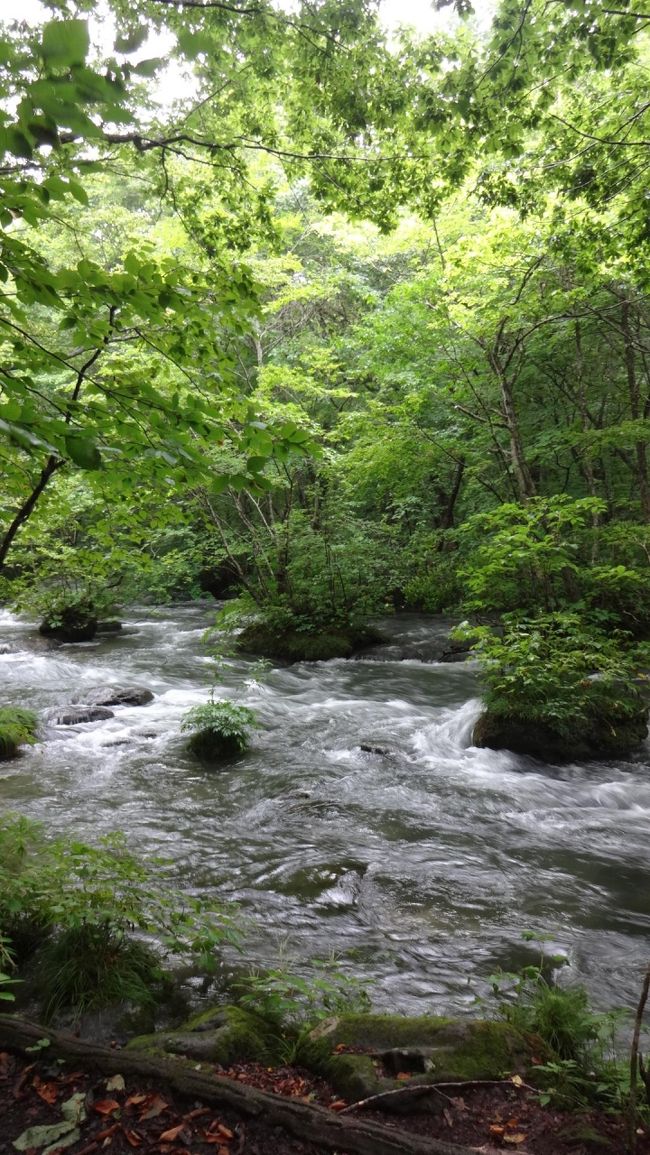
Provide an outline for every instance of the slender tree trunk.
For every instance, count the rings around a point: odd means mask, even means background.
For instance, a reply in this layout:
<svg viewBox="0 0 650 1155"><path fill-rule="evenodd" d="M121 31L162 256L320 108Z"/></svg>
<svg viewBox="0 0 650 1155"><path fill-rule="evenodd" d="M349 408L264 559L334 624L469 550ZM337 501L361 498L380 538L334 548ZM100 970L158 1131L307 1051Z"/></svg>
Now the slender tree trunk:
<svg viewBox="0 0 650 1155"><path fill-rule="evenodd" d="M643 415L640 390L636 369L636 358L630 320L630 304L629 300L624 300L621 307L621 330L623 334L625 362L631 416L635 420L641 419ZM647 448L645 441L637 441L635 445L637 478L642 520L646 523L650 522L650 485L648 473Z"/></svg>
<svg viewBox="0 0 650 1155"><path fill-rule="evenodd" d="M536 487L526 459L520 427L513 394L512 384L502 366L498 353L493 349L488 354L489 363L499 382L501 397L501 405L504 422L509 435L511 460L520 500L524 503L536 496Z"/></svg>
<svg viewBox="0 0 650 1155"><path fill-rule="evenodd" d="M38 501L55 472L65 464L65 460L50 456L40 474L38 481L27 498L20 507L2 538L0 542L0 574L5 567L7 555L19 531L28 520L32 513Z"/></svg>

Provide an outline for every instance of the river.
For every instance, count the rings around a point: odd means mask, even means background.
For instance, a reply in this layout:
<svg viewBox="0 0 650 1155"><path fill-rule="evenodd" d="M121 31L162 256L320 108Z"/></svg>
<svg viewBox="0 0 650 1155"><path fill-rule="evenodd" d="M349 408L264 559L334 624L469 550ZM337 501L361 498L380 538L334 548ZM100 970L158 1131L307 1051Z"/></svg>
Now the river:
<svg viewBox="0 0 650 1155"><path fill-rule="evenodd" d="M219 770L205 769L188 755L178 726L185 710L207 699L216 671L202 638L216 613L214 603L129 611L123 631L85 644L52 646L37 638L33 624L0 610L1 702L28 705L40 711L78 699L92 686L137 684L153 690L156 699L146 707L115 707L114 719L73 727L48 725L42 741L15 761L0 764L0 806L46 821L49 830L94 839L103 831L124 830L134 851L173 856L180 883L196 892L237 900L247 917L246 957L266 965L287 954L299 964L337 952L342 969L366 980L375 1007L412 1012L468 1012L492 971L536 961L538 949L521 941L529 929L549 937L545 949L568 959L567 975L585 982L598 1006L633 1005L647 954L650 923L649 873L650 747L632 762L551 766L507 753L472 748L471 729L480 709L475 667L426 660L449 623L405 614L384 623L392 641L361 660L303 664L262 670L250 659L227 659L220 669L217 693L254 708L259 721L250 753Z"/></svg>

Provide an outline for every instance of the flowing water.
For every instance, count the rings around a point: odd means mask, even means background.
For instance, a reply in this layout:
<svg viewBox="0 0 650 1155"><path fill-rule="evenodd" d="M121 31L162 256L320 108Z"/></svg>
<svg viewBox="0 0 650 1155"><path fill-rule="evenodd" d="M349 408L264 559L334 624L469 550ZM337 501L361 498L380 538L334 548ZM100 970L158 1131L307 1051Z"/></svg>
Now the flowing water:
<svg viewBox="0 0 650 1155"><path fill-rule="evenodd" d="M585 982L600 1006L634 1004L650 928L649 847L650 749L630 763L577 764L561 767L470 746L471 729L480 709L474 666L431 661L450 623L403 614L384 624L393 640L362 659L264 669L239 657L221 668L218 694L253 707L260 723L250 752L219 770L205 769L188 755L178 726L185 710L207 698L216 670L201 639L215 614L215 604L132 611L121 633L86 644L53 646L39 640L32 625L0 610L0 666L1 700L42 709L80 699L91 686L136 684L152 689L156 699L145 707L115 707L113 719L79 726L45 726L45 741L0 768L0 805L46 821L49 830L93 839L103 832L123 829L135 851L173 856L181 883L198 893L236 899L247 916L246 958L273 964L282 948L301 963L337 952L343 969L367 980L375 1006L408 1011L467 1011L495 969L535 961L538 950L521 942L529 929L550 936L546 949L566 956L573 976Z"/></svg>

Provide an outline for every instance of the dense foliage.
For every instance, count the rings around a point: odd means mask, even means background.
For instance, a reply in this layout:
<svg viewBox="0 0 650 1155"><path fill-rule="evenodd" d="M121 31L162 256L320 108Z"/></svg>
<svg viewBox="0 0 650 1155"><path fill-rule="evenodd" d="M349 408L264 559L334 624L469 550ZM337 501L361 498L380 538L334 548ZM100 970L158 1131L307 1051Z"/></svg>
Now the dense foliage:
<svg viewBox="0 0 650 1155"><path fill-rule="evenodd" d="M648 204L646 193L648 22L625 1L611 10L592 0L553 6L538 0L502 0L487 31L465 1L446 6L438 33L386 35L379 9L363 0L293 6L224 4L110 0L111 20L100 22L94 0L53 0L41 24L4 23L0 40L0 322L3 357L0 372L0 581L6 602L39 608L55 625L81 605L92 617L113 600L239 593L258 650L291 658L345 655L364 642L367 619L391 606L460 610L507 626L481 642L491 709L519 721L542 716L559 733L596 712L618 718L638 711L648 633L650 337L647 297Z"/></svg>

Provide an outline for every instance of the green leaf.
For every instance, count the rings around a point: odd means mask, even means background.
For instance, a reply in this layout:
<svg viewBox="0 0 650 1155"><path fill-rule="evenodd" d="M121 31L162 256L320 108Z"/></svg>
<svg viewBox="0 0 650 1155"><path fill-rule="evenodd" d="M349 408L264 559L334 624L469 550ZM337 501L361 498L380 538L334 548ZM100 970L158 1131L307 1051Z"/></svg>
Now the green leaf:
<svg viewBox="0 0 650 1155"><path fill-rule="evenodd" d="M136 74L148 78L154 77L159 70L164 66L165 62L163 58L151 58L140 61L134 66L133 71Z"/></svg>
<svg viewBox="0 0 650 1155"><path fill-rule="evenodd" d="M71 434L65 437L66 452L72 461L81 468L89 470L99 470L102 466L102 460L101 455L95 443L77 434Z"/></svg>
<svg viewBox="0 0 650 1155"><path fill-rule="evenodd" d="M118 36L114 43L115 51L125 54L129 54L140 48L147 39L149 30L146 26L142 26L125 36Z"/></svg>
<svg viewBox="0 0 650 1155"><path fill-rule="evenodd" d="M79 19L62 21L57 20L48 22L43 28L41 50L43 58L48 65L63 66L70 66L83 64L89 50L90 42L87 21Z"/></svg>
<svg viewBox="0 0 650 1155"><path fill-rule="evenodd" d="M188 30L181 30L178 34L178 43L180 48L184 55L192 59L202 53L209 54L213 48L213 41L205 33Z"/></svg>

